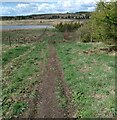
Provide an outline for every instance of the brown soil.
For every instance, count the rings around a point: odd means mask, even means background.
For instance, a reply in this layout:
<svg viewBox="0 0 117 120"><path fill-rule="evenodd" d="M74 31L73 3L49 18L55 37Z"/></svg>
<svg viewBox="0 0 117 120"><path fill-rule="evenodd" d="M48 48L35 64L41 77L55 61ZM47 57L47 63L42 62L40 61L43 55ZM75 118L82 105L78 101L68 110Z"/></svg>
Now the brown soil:
<svg viewBox="0 0 117 120"><path fill-rule="evenodd" d="M73 108L71 102L71 94L69 89L64 80L63 70L62 72L59 61L57 57L56 51L53 45L51 45L53 44L49 45L49 56L47 65L44 67L46 67L46 71L43 73L42 77L42 81L37 87L37 94L33 101L31 103L30 107L28 109L21 118L72 118L73 114ZM59 100L57 98L56 89L58 79L60 84L60 85L64 95L67 99L68 103L67 108L61 108L59 105Z"/></svg>

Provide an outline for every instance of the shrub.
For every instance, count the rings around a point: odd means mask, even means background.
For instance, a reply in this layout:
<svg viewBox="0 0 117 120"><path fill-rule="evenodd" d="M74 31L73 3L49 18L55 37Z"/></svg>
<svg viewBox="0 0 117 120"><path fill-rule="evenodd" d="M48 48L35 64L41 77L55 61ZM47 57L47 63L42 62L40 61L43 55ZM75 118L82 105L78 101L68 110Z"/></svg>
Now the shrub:
<svg viewBox="0 0 117 120"><path fill-rule="evenodd" d="M76 30L81 27L82 24L78 22L72 23L73 22L69 23L67 23L63 24L62 22L58 24L54 27L57 29L62 32L68 31L71 32L75 30Z"/></svg>
<svg viewBox="0 0 117 120"><path fill-rule="evenodd" d="M87 23L86 23L76 31L76 36L77 38L76 39L83 42L90 42L91 40L91 26Z"/></svg>

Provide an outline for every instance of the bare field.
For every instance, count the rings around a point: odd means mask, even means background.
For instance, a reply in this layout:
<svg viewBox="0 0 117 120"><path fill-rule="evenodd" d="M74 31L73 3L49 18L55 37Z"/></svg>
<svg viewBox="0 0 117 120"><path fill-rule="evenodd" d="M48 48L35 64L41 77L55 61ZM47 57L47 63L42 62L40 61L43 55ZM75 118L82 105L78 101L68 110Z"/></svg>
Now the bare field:
<svg viewBox="0 0 117 120"><path fill-rule="evenodd" d="M81 22L86 20L80 20L66 19L38 19L36 20L10 20L6 21L8 20L2 21L0 21L0 24L5 25L44 25L48 24L51 25L55 25L61 22L65 23L68 22L74 22L78 21Z"/></svg>

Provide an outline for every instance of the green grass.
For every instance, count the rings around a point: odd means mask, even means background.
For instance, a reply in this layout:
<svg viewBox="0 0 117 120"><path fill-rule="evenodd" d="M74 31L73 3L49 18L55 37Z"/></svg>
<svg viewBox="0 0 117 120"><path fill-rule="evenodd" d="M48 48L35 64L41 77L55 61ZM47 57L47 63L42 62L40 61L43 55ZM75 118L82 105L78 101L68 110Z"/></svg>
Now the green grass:
<svg viewBox="0 0 117 120"><path fill-rule="evenodd" d="M13 59L19 56L20 55L21 55L25 52L31 47L29 46L20 46L16 47L12 49L11 49L8 51L2 54L2 62L3 60L2 64L3 66L9 62Z"/></svg>
<svg viewBox="0 0 117 120"><path fill-rule="evenodd" d="M56 91L56 95L57 97L59 102L58 107L66 109L68 104L68 101L66 96L65 95L64 91L60 82L62 81L58 79L56 79L57 83Z"/></svg>
<svg viewBox="0 0 117 120"><path fill-rule="evenodd" d="M4 118L10 118L19 116L19 114L23 112L25 108L27 108L29 104L27 102L28 99L33 99L34 94L36 93L35 90L36 90L35 85L39 83L41 80L41 78L39 77L43 71L44 68L42 68L42 63L46 62L48 53L47 50L47 44L46 39L44 42L38 43L35 44L30 46L30 51L24 51L26 52L23 56L17 57L19 55L23 53L18 51L16 56L14 55L16 52L16 48L10 50L4 54L3 53L3 58L4 58L7 56L4 55L9 54L9 51L12 51L13 53L11 56L12 61L9 60L5 63L6 65L3 70L3 74L2 91L2 97L3 101L2 104L3 114ZM10 69L9 61L12 66L12 69ZM24 47L19 46L22 48L22 52ZM33 96L32 97L29 95L33 94ZM10 71L10 73L7 73L7 71ZM4 59L3 60L3 64L4 63ZM29 46L26 47L29 48Z"/></svg>
<svg viewBox="0 0 117 120"><path fill-rule="evenodd" d="M36 96L36 85L40 83L41 79L41 75L45 68L42 64L47 64L48 52L48 43L57 43L53 45L55 45L57 52L59 58L64 72L64 78L72 91L73 100L72 100L76 109L75 117L89 118L98 117L111 117L115 116L115 100L114 96L115 90L115 56L109 53L98 50L107 46L101 43L79 43L71 41L67 42L63 42L63 33L58 32L55 30L47 30L46 36L43 36L43 42L38 42L32 41L32 44L28 43L24 44L15 44L15 38L20 39L21 36L25 37L38 36L44 31L36 29L37 30L30 30L4 31L3 36L3 49L2 60L3 65L2 96L2 110L4 118L18 117L29 105L28 101ZM66 108L68 103L67 99L62 91L61 84L57 80L56 94L60 103L58 107ZM12 37L13 43L10 47L7 39L9 35ZM93 51L92 53L88 51Z"/></svg>
<svg viewBox="0 0 117 120"><path fill-rule="evenodd" d="M66 43L58 44L57 47L57 52L62 65L62 67L64 71L64 76L66 81L71 88L72 89L73 97L73 101L77 109L76 112L75 116L78 117L86 118L95 117L113 117L115 114L115 100L114 96L115 84L115 56L111 56L108 54L99 50L99 48L103 46L104 45L98 44L96 46L96 42L95 44L88 43L88 44L83 43L79 43L73 42L75 43ZM88 51L90 50L94 50L95 52L91 54L90 53L86 54L84 51Z"/></svg>
<svg viewBox="0 0 117 120"><path fill-rule="evenodd" d="M9 38L11 42L11 46L15 44L22 44L31 43L35 41L39 41L40 34L41 36L45 30L46 29L30 29L24 30L26 29L22 30L7 30L2 32L2 44L9 45ZM46 32L51 33L51 32L55 32L55 30L51 29L47 29Z"/></svg>

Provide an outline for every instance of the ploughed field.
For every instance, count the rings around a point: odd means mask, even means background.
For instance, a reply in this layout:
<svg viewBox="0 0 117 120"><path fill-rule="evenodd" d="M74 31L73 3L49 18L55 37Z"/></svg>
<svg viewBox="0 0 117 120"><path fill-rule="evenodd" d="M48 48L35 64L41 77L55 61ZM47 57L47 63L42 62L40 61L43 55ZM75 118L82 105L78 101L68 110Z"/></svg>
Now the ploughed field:
<svg viewBox="0 0 117 120"><path fill-rule="evenodd" d="M72 37L68 40L64 40L64 34L54 29L30 29L28 30L17 30L3 31L2 36L2 114L4 118L12 118L16 117L21 118L65 118L70 117L79 118L110 117L115 117L115 51L108 51L109 46L108 46L103 43L83 43L78 41L74 33L71 33Z"/></svg>

